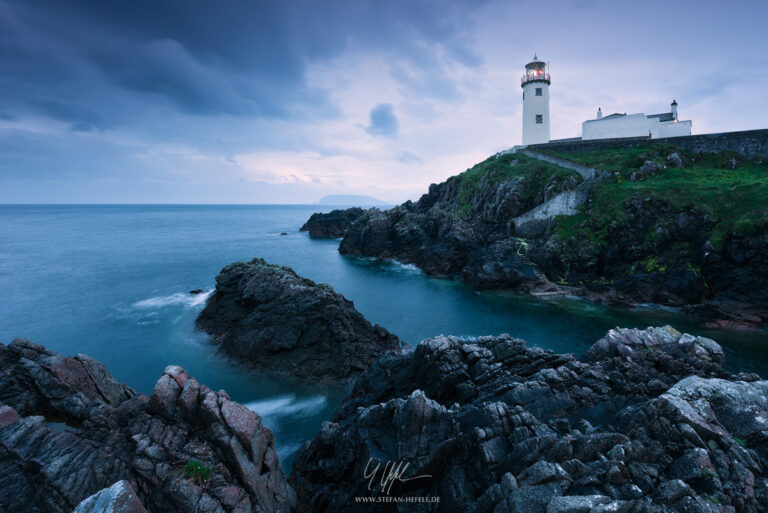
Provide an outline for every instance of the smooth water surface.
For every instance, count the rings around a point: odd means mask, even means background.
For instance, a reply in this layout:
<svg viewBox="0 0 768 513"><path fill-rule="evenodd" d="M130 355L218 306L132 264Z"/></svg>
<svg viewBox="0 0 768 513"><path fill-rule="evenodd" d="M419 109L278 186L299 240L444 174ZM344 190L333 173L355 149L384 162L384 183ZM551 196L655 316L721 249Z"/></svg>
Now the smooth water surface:
<svg viewBox="0 0 768 513"><path fill-rule="evenodd" d="M0 342L7 343L16 337L25 337L66 355L85 353L103 362L118 380L148 394L166 365L177 364L213 390L225 389L232 398L256 410L275 433L278 449L286 466L303 441L312 437L338 406L344 390L281 382L262 376L222 358L193 324L208 294L189 295L190 289L212 290L217 272L229 263L259 256L272 263L291 266L300 274L320 282L326 282L348 297L370 321L380 324L414 346L421 339L440 334L468 336L509 333L543 348L579 354L611 328L671 324L676 328L712 337L726 347L729 369L768 374L767 333L698 329L676 313L650 309L633 311L608 309L577 300L542 301L490 292L479 293L456 281L429 278L411 266L342 256L337 253L338 240L313 240L297 229L316 210L330 207L306 206L60 206L0 206Z"/></svg>

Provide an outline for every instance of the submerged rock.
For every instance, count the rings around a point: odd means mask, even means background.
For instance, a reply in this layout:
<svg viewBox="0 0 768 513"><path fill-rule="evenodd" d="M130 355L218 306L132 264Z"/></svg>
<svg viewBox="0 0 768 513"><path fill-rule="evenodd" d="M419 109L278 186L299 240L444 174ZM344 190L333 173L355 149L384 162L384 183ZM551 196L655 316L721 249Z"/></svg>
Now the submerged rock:
<svg viewBox="0 0 768 513"><path fill-rule="evenodd" d="M335 381L352 379L379 357L389 351L401 351L398 338L377 325L373 327L354 307L353 303L334 291L329 285L319 284L297 275L292 269L269 264L261 259L257 258L250 261L231 264L224 268L216 279L216 288L197 320L197 325L211 335L212 342L219 345L223 352L262 371L283 374L316 381Z"/></svg>
<svg viewBox="0 0 768 513"><path fill-rule="evenodd" d="M309 231L310 237L317 238L339 238L343 237L348 227L363 215L365 211L357 206L349 209L342 210L338 209L327 213L314 213L304 225L300 229L300 231Z"/></svg>
<svg viewBox="0 0 768 513"><path fill-rule="evenodd" d="M497 513L608 512L660 513L732 511L756 513L768 510L768 381L745 382L721 369L723 351L716 342L664 327L641 330L614 329L590 348L581 360L535 348L506 335L466 340L443 336L423 341L412 353L382 358L360 377L342 407L311 442L304 444L295 458L290 481L298 495L299 509L312 512L359 511L402 511L391 498L377 503L377 508L354 498L388 496L381 489L381 470L370 481L371 469L386 469L387 463L408 465L391 486L389 497L412 497L408 511L489 512ZM439 505L426 499L439 496Z"/></svg>
<svg viewBox="0 0 768 513"><path fill-rule="evenodd" d="M210 512L290 512L295 505L295 494L287 484L275 450L272 432L262 425L260 417L243 406L230 400L225 391L215 392L194 380L182 368L171 366L165 370L149 398L144 395L124 394L106 401L103 397L89 397L95 388L115 381L101 364L90 366L104 371L94 383L71 378L81 375L83 357L66 358L22 339L6 347L0 343L0 398L9 399L9 390L21 391L21 398L14 403L19 409L0 403L0 509L7 511L70 513L81 501L105 488L111 490L96 496L99 500L121 496L119 489L109 489L117 481L126 481L149 512L157 513L185 511ZM54 430L43 415L49 415L53 407L58 419L77 422L79 429ZM35 360L5 358L22 353ZM26 391L13 384L18 379L28 387ZM114 391L127 390L120 385ZM39 368L42 372L27 372Z"/></svg>

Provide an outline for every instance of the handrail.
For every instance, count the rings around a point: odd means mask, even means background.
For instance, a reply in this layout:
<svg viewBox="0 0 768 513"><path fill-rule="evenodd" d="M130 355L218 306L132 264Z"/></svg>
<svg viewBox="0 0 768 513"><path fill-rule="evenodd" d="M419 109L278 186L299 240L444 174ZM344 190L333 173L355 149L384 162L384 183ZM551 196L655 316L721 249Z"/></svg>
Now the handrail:
<svg viewBox="0 0 768 513"><path fill-rule="evenodd" d="M535 74L527 75L529 74L524 75L521 79L521 84L524 84L528 82L537 81L545 81L550 82L550 74L546 73L541 73L543 74L539 74L533 75Z"/></svg>

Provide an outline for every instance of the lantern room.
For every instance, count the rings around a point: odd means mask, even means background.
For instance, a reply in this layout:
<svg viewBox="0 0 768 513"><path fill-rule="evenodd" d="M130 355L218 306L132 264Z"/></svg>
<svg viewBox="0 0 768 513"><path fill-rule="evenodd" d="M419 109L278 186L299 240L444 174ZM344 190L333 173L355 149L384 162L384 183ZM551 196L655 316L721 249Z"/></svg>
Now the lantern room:
<svg viewBox="0 0 768 513"><path fill-rule="evenodd" d="M521 86L525 86L526 83L540 81L550 84L550 77L546 69L546 63L537 59L539 58L534 54L534 60L525 65L525 74L521 80Z"/></svg>

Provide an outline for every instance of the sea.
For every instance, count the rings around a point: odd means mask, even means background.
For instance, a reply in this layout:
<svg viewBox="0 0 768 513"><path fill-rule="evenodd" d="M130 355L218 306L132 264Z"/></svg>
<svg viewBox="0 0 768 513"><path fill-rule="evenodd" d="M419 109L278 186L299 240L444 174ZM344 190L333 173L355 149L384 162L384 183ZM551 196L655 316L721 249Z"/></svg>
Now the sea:
<svg viewBox="0 0 768 513"><path fill-rule="evenodd" d="M328 211L334 207L311 205L0 205L0 342L6 344L22 336L65 355L85 353L104 363L117 380L149 395L166 365L180 365L207 387L226 390L230 397L256 411L275 434L277 449L284 466L289 468L297 449L316 434L323 421L329 420L347 391L345 387L299 384L262 375L222 356L204 334L195 329L195 320L213 289L217 273L228 263L260 257L271 263L290 266L307 278L328 284L348 298L365 317L391 331L412 346L424 339L442 334L469 337L507 333L526 340L529 345L579 355L611 328L671 325L680 330L711 337L725 347L729 371L755 372L768 377L768 332L703 329L677 311L649 306L630 310L600 306L575 298L544 300L501 292L479 292L456 280L430 278L410 264L339 255L338 240L317 240L298 230L314 211ZM188 293L202 288L203 294Z"/></svg>

